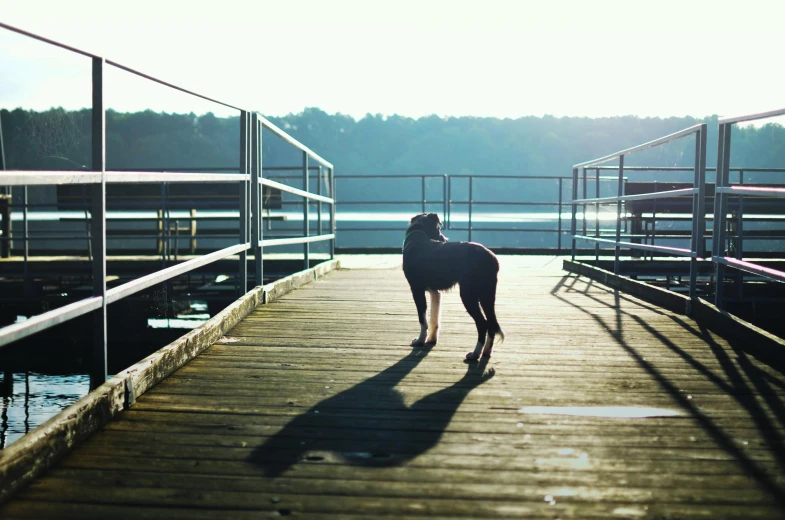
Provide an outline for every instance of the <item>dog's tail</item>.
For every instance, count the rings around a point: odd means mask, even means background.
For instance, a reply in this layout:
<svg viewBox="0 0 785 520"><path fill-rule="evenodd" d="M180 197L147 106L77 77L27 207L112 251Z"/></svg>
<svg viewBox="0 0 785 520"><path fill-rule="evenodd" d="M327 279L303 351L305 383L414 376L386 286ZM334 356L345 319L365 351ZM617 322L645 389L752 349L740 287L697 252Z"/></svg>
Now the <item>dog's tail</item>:
<svg viewBox="0 0 785 520"><path fill-rule="evenodd" d="M497 345L499 345L503 343L505 339L505 335L503 330L498 326L498 323L496 323L496 327L497 329L494 334L497 341L498 341Z"/></svg>

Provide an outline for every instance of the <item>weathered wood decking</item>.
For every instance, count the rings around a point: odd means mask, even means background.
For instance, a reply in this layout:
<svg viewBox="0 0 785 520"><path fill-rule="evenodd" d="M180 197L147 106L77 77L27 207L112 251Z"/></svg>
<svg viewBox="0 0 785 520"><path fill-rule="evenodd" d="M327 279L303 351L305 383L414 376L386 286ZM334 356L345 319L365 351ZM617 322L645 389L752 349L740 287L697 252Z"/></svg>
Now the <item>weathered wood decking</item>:
<svg viewBox="0 0 785 520"><path fill-rule="evenodd" d="M508 338L486 366L465 365L462 358L474 343L474 328L455 291L444 298L442 340L432 351L407 346L418 329L409 291L400 269L337 271L253 312L209 350L137 400L136 404L0 509L0 518L262 518L292 515L304 518L721 518L783 518L785 506L785 376L687 319L558 269L555 260L503 257L497 314ZM627 413L657 416L637 418L613 416Z"/></svg>

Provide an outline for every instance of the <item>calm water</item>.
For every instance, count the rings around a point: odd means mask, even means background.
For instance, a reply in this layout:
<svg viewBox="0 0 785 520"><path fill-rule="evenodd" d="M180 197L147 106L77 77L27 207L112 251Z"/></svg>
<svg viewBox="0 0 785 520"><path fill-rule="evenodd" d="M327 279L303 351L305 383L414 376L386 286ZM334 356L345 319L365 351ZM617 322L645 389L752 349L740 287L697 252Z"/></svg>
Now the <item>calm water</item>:
<svg viewBox="0 0 785 520"><path fill-rule="evenodd" d="M89 376L84 374L66 375L49 375L29 372L27 373L12 373L13 389L4 379L2 388L13 391L0 397L0 448L4 448L79 399L89 392Z"/></svg>

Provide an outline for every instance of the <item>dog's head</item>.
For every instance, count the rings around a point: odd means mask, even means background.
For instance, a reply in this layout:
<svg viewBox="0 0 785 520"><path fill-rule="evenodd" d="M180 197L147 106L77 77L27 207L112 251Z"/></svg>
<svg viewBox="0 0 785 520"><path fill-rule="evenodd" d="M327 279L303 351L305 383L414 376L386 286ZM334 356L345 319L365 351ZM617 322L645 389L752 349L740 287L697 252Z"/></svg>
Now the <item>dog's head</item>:
<svg viewBox="0 0 785 520"><path fill-rule="evenodd" d="M422 213L411 218L408 229L410 231L418 229L423 231L430 239L442 242L446 242L448 239L441 232L442 223L436 213Z"/></svg>

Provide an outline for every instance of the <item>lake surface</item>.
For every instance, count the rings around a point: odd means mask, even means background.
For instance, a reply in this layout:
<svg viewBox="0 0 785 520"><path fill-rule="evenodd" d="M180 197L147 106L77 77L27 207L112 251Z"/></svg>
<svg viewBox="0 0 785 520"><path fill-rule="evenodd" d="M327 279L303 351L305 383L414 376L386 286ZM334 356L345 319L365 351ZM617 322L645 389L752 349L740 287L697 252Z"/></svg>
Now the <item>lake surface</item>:
<svg viewBox="0 0 785 520"><path fill-rule="evenodd" d="M50 418L88 393L90 384L89 378L86 374L52 375L29 372L11 373L12 385L8 385L4 379L3 388L13 387L11 393L0 397L0 448L4 448Z"/></svg>

